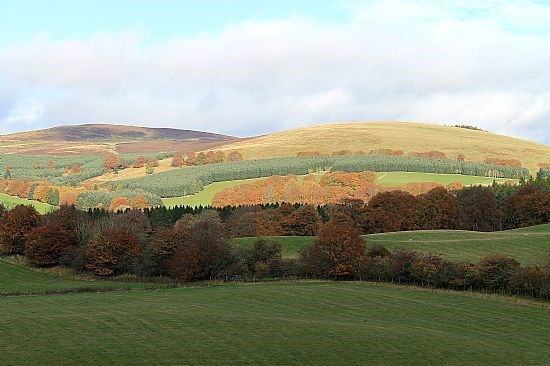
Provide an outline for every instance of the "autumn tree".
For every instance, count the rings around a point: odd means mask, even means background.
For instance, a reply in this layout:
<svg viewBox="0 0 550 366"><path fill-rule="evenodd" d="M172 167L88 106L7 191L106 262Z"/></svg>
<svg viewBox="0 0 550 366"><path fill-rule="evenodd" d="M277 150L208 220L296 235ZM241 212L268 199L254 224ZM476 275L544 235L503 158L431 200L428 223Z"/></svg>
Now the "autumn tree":
<svg viewBox="0 0 550 366"><path fill-rule="evenodd" d="M416 203L417 201L415 197L405 191L391 191L378 193L369 201L369 210L363 217L363 221L362 225L366 232L386 232L393 231L412 230L416 228L415 215Z"/></svg>
<svg viewBox="0 0 550 366"><path fill-rule="evenodd" d="M2 215L0 219L0 253L4 255L19 254L24 254L25 246L27 239L27 235L33 228L38 227L41 223L41 218L34 208L30 206L17 205L16 207Z"/></svg>
<svg viewBox="0 0 550 366"><path fill-rule="evenodd" d="M128 198L123 196L115 196L111 201L109 206L109 210L112 211L124 210L131 207L130 203Z"/></svg>
<svg viewBox="0 0 550 366"><path fill-rule="evenodd" d="M184 161L183 154L179 152L172 157L171 164L172 167L181 167L184 165Z"/></svg>
<svg viewBox="0 0 550 366"><path fill-rule="evenodd" d="M243 160L243 156L242 155L239 151L234 150L228 153L227 160L229 162L239 161Z"/></svg>
<svg viewBox="0 0 550 366"><path fill-rule="evenodd" d="M94 272L95 274L105 276L127 272L132 268L132 263L139 252L138 240L125 228L113 228L102 231L95 240L90 240L83 248L86 269Z"/></svg>
<svg viewBox="0 0 550 366"><path fill-rule="evenodd" d="M149 205L147 201L147 197L144 195L136 195L130 199L130 203L131 207L137 209L141 210L149 207Z"/></svg>
<svg viewBox="0 0 550 366"><path fill-rule="evenodd" d="M312 205L303 205L284 217L281 224L284 235L309 236L317 234L321 224L321 220L316 208Z"/></svg>
<svg viewBox="0 0 550 366"><path fill-rule="evenodd" d="M79 210L73 205L61 205L58 209L51 212L43 216L43 220L45 223L56 222L61 224L65 229L70 231L74 231L77 225L78 221L82 219L87 216L85 212Z"/></svg>
<svg viewBox="0 0 550 366"><path fill-rule="evenodd" d="M366 246L364 241L357 230L351 226L332 223L329 222L322 227L313 245L307 251L305 258L306 269L310 273L319 276L327 276L345 278L353 276L361 261L365 259Z"/></svg>
<svg viewBox="0 0 550 366"><path fill-rule="evenodd" d="M505 198L502 203L503 225L505 229L510 229L520 227L531 226L550 222L550 193L540 191L530 184L523 186L514 194Z"/></svg>
<svg viewBox="0 0 550 366"><path fill-rule="evenodd" d="M493 231L501 229L500 220L500 212L497 207L495 195L490 187L475 186L471 187L466 187L456 192L457 212L457 224L459 229L477 231Z"/></svg>
<svg viewBox="0 0 550 366"><path fill-rule="evenodd" d="M202 152L200 152L196 154L195 161L195 165L202 165L207 164L207 158L206 153Z"/></svg>
<svg viewBox="0 0 550 366"><path fill-rule="evenodd" d="M422 194L417 197L416 218L419 229L429 230L438 229L449 229L454 226L456 219L456 203L452 194L442 187L437 187L426 193Z"/></svg>
<svg viewBox="0 0 550 366"><path fill-rule="evenodd" d="M231 263L231 251L230 246L223 233L223 228L221 224L211 220L201 220L193 224L188 232L181 236L181 240L178 246L169 262L169 268L170 274L174 277L187 281L210 279L215 278L224 273Z"/></svg>
<svg viewBox="0 0 550 366"><path fill-rule="evenodd" d="M76 238L74 232L68 229L59 222L49 222L44 225L36 227L28 233L25 248L25 255L32 264L40 266L46 266L58 264L60 259L64 256L67 256L76 244Z"/></svg>
<svg viewBox="0 0 550 366"><path fill-rule="evenodd" d="M104 172L109 172L114 171L115 173L118 172L119 167L119 163L118 159L116 155L112 153L107 153L104 155L103 162Z"/></svg>
<svg viewBox="0 0 550 366"><path fill-rule="evenodd" d="M133 164L133 168L143 168L145 165L146 160L144 156L142 154L135 159Z"/></svg>
<svg viewBox="0 0 550 366"><path fill-rule="evenodd" d="M183 237L184 233L178 231L171 228L160 228L155 232L151 242L151 246L154 263L154 274L161 275L169 275L169 262L180 243Z"/></svg>
<svg viewBox="0 0 550 366"><path fill-rule="evenodd" d="M145 167L146 169L145 168L145 173L149 175L154 173L155 167L152 163L147 162Z"/></svg>
<svg viewBox="0 0 550 366"><path fill-rule="evenodd" d="M76 164L72 166L71 165L70 172L73 174L77 174L82 172L82 169L80 165L76 165Z"/></svg>

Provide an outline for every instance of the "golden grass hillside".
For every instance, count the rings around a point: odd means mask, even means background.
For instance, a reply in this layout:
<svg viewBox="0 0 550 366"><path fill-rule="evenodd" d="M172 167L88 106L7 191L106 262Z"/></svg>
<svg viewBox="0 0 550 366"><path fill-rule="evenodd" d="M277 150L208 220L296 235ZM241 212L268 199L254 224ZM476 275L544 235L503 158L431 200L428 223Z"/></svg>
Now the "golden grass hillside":
<svg viewBox="0 0 550 366"><path fill-rule="evenodd" d="M451 159L462 153L466 156L466 160L481 161L487 158L511 158L520 160L523 166L534 172L538 169L537 164L543 162L550 162L550 146L510 137L486 132L455 127L407 122L354 122L316 125L283 131L221 146L225 150L239 150L245 159L294 156L301 151L317 151L325 153L346 149L356 151L362 150L367 153L373 149L400 149L408 153L412 151L426 151L435 150L445 152Z"/></svg>

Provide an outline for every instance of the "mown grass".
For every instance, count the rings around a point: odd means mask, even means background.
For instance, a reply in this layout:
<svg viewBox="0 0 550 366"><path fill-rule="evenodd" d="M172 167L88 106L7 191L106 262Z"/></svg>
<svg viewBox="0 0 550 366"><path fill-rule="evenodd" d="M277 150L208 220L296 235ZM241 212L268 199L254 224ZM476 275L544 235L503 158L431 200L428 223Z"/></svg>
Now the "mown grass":
<svg viewBox="0 0 550 366"><path fill-rule="evenodd" d="M492 184L493 180L502 183L508 179L498 179L476 176L469 176L453 174L420 173L416 172L380 172L375 175L377 175L377 182L384 186L397 186L404 185L408 183L429 182L436 182L446 186L451 183L458 182L465 186L474 185L485 185ZM217 182L205 186L204 190L192 195L182 197L164 198L162 200L165 206L169 207L178 206L207 206L212 204L212 200L215 194L224 189L266 178L255 178L251 179ZM323 173L317 173L315 177L319 180ZM303 175L298 177L303 180Z"/></svg>
<svg viewBox="0 0 550 366"><path fill-rule="evenodd" d="M15 196L11 196L0 192L0 203L4 205L9 208L13 207L17 205L24 205L33 206L39 213L44 214L54 210L54 206L48 204L33 200L23 199Z"/></svg>
<svg viewBox="0 0 550 366"><path fill-rule="evenodd" d="M0 258L0 295L19 293L34 293L59 291L73 289L106 289L139 288L146 287L147 284L136 282L125 282L95 279L91 276L87 278L84 277L70 276L66 271L59 275L48 273L48 270L33 269L17 264L12 263Z"/></svg>
<svg viewBox="0 0 550 366"><path fill-rule="evenodd" d="M0 303L2 338L0 348L2 365L84 365L88 364L147 365L177 364L194 365L364 365L400 364L413 365L437 364L456 365L547 364L550 353L550 309L462 294L362 283L297 282L247 285L226 285L206 287L86 294L2 298Z"/></svg>
<svg viewBox="0 0 550 366"><path fill-rule="evenodd" d="M400 248L439 255L450 260L462 260L476 262L486 255L498 253L512 257L526 265L544 262L550 259L550 223L533 227L499 232L484 233L478 232L444 230L401 232L366 235L367 245L381 244L391 250ZM296 257L303 247L310 245L314 242L315 237L270 237L266 238L281 243L283 256L289 258ZM251 246L257 238L237 238L232 241L237 245Z"/></svg>

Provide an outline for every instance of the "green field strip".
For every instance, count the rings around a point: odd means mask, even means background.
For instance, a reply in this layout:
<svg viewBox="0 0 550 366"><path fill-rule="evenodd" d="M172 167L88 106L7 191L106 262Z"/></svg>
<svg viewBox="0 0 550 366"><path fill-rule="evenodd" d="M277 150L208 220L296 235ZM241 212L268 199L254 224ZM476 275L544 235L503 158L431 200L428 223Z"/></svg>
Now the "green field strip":
<svg viewBox="0 0 550 366"><path fill-rule="evenodd" d="M520 364L545 365L550 357L550 309L455 293L352 282L279 283L215 286L196 288L46 296L12 297L0 300L2 339L2 365L36 364L64 364L171 365L178 364L201 365L288 365L292 364L327 365L418 365L433 364L456 365Z"/></svg>

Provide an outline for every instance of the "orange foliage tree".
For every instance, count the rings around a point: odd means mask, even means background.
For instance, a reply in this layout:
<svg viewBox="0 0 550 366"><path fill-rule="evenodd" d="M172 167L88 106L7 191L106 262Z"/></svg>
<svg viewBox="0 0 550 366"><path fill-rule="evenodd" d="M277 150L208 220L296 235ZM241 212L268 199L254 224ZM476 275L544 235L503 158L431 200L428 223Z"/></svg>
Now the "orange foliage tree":
<svg viewBox="0 0 550 366"><path fill-rule="evenodd" d="M446 155L444 152L438 151L428 151L424 152L410 152L409 155L415 157L422 157L440 159L446 159Z"/></svg>
<svg viewBox="0 0 550 366"><path fill-rule="evenodd" d="M349 277L353 276L365 258L366 252L366 246L364 241L357 230L351 226L329 222L322 227L314 243L307 252L305 260L307 271L312 274L320 276Z"/></svg>
<svg viewBox="0 0 550 366"><path fill-rule="evenodd" d="M521 167L521 163L519 160L515 159L495 158L486 158L484 161L485 163L490 164L502 166L508 166Z"/></svg>
<svg viewBox="0 0 550 366"><path fill-rule="evenodd" d="M242 154L238 151L235 150L228 153L227 161L231 162L235 161L239 161L243 160L243 158Z"/></svg>
<svg viewBox="0 0 550 366"><path fill-rule="evenodd" d="M144 209L149 207L147 200L147 198L143 195L136 195L130 199L130 205L132 208L139 209Z"/></svg>
<svg viewBox="0 0 550 366"><path fill-rule="evenodd" d="M172 159L171 164L172 167L181 167L183 166L185 162L183 156L183 154L178 152L178 153L175 154Z"/></svg>
<svg viewBox="0 0 550 366"><path fill-rule="evenodd" d="M114 211L123 210L127 208L130 208L131 206L130 202L127 197L121 196L117 196L112 199L109 208L110 211Z"/></svg>
<svg viewBox="0 0 550 366"><path fill-rule="evenodd" d="M146 160L144 156L143 155L139 155L135 160L132 166L134 167L132 168L143 168L145 165Z"/></svg>

